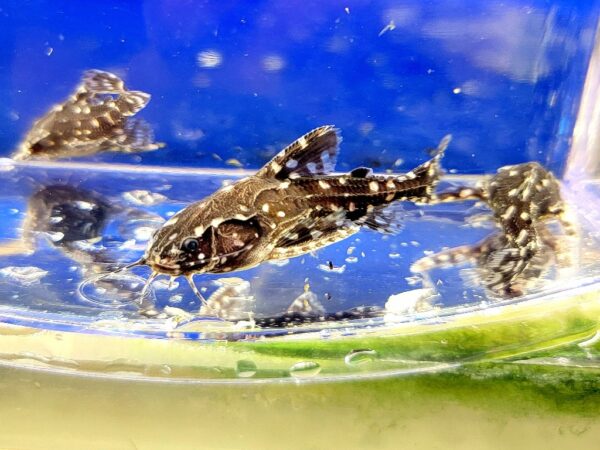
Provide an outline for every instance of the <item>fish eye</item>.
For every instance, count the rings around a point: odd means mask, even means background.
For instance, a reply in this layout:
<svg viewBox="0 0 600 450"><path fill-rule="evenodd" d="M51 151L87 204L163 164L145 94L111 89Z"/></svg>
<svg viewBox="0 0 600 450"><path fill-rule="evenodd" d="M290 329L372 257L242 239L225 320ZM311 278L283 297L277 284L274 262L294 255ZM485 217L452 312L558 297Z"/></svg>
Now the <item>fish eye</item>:
<svg viewBox="0 0 600 450"><path fill-rule="evenodd" d="M183 241L182 245L182 249L188 252L193 252L199 249L199 243L197 239L195 238L187 238Z"/></svg>

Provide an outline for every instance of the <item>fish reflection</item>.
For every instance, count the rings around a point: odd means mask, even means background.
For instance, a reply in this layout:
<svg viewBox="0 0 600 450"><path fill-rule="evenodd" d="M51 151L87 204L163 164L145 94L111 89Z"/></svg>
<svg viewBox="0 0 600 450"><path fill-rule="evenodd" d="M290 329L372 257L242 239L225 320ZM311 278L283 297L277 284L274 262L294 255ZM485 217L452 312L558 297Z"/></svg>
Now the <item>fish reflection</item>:
<svg viewBox="0 0 600 450"><path fill-rule="evenodd" d="M568 217L566 206L561 196L559 182L552 174L537 163L531 162L518 165L503 167L488 181L474 188L463 188L439 195L442 201L477 199L486 203L492 211L494 221L498 230L476 245L457 247L420 259L410 267L413 272L423 273L437 267L448 267L468 263L475 265L471 277L494 295L508 297L523 295L539 285L550 273L553 267L569 265L568 253L577 234L574 224ZM551 222L558 222L560 230L554 230Z"/></svg>
<svg viewBox="0 0 600 450"><path fill-rule="evenodd" d="M132 117L147 105L151 95L140 91L130 91L125 88L123 80L111 73L98 70L90 70L85 72L79 85L71 96L64 102L55 106L44 116L35 122L12 157L16 160L41 159L52 159L90 155L103 151L125 152L126 153L155 150L161 147L165 144L155 142L151 127L145 121Z"/></svg>
<svg viewBox="0 0 600 450"><path fill-rule="evenodd" d="M22 232L19 240L0 245L0 255L21 254L32 254L38 245L38 237L43 236L54 247L81 266L85 272L103 272L116 266L119 256L100 244L103 238L103 233L108 223L118 215L122 215L126 221L141 220L156 226L163 221L159 217L142 211L121 207L95 192L67 185L50 185L37 190L29 199L26 214L22 226Z"/></svg>
<svg viewBox="0 0 600 450"><path fill-rule="evenodd" d="M252 317L255 304L255 298L251 293L250 282L236 277L217 279L218 289L209 297L206 304L201 306L200 315L214 315L222 319L235 321L246 320Z"/></svg>
<svg viewBox="0 0 600 450"><path fill-rule="evenodd" d="M361 306L335 312L327 312L315 293L311 291L307 284L302 293L291 302L286 310L276 314L259 317L255 317L254 310L256 303L256 299L251 293L250 283L240 278L232 277L216 280L219 289L213 293L201 307L199 314L190 314L178 308L166 307L163 313L151 308L141 313L150 317L165 317L170 316L176 319L178 330L192 329L199 320L202 325L204 319L208 316L213 316L226 321L234 323L236 327L246 329L285 329L293 327L300 327L293 332L304 332L315 331L311 324L330 322L343 323L364 319L382 318L388 310L377 306ZM247 334L243 333L239 336L232 334L219 335L218 339L229 339L236 340L246 338Z"/></svg>

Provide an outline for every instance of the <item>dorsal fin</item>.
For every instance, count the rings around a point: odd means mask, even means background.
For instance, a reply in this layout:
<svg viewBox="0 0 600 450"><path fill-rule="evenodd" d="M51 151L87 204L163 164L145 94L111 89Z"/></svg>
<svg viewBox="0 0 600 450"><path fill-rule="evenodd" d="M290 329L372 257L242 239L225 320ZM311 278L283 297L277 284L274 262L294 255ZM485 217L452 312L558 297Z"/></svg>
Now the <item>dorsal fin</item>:
<svg viewBox="0 0 600 450"><path fill-rule="evenodd" d="M337 129L330 125L326 125L313 130L298 139L284 149L262 168L258 171L257 176L269 178L275 178L281 180L303 176L322 175L334 170L338 148L341 139Z"/></svg>
<svg viewBox="0 0 600 450"><path fill-rule="evenodd" d="M373 172L371 168L363 167L359 167L354 169L350 172L350 176L356 178L365 178L370 176L374 173Z"/></svg>

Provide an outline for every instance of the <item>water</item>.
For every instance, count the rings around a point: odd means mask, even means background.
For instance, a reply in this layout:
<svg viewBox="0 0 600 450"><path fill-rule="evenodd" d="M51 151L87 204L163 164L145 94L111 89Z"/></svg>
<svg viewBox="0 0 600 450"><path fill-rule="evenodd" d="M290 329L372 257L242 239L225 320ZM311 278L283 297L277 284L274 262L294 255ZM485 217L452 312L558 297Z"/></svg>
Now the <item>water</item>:
<svg viewBox="0 0 600 450"><path fill-rule="evenodd" d="M214 174L204 171L181 171L134 169L115 171L96 166L67 167L47 164L12 163L0 184L0 200L6 226L2 229L1 316L4 323L58 331L206 341L225 340L252 346L252 340L299 336L333 345L337 338L370 339L372 335L396 334L415 327L428 334L428 328L474 320L473 316L503 315L507 306L526 308L566 296L582 295L595 290L600 271L596 256L598 247L595 218L576 214L578 193L594 189L594 184L563 185L564 196L570 200L572 226L578 229L576 236L560 238L567 244L548 253L548 264L521 296L501 296L485 287L473 263L434 269L422 274L410 270L415 261L449 247L474 245L496 230L488 207L471 201L427 206L405 205L402 230L393 236L366 230L319 251L275 264L264 263L253 269L227 274L201 274L195 282L212 307L208 311L182 280L158 279L145 290L149 269L140 267L106 276L106 272L140 258L154 230L186 204L240 178L237 172ZM423 362L405 349L392 355L395 362L390 367L373 365L370 371L399 370L408 362L422 366ZM362 347L349 344L328 375L326 367L321 374L330 376L363 365L350 363L346 353ZM478 177L449 176L439 190L478 183ZM431 368L438 362L460 362L475 355L451 352L426 361ZM535 332L520 344L541 338ZM577 336L589 325L568 331ZM287 376L273 373L262 375L270 379ZM345 263L348 254L356 255L356 262ZM216 378L228 379L229 369Z"/></svg>
<svg viewBox="0 0 600 450"><path fill-rule="evenodd" d="M0 272L0 446L38 448L198 448L321 448L342 444L349 448L396 448L400 442L426 449L458 444L463 448L593 448L598 439L600 235L600 185L597 179L599 55L596 34L600 2L521 2L353 0L345 3L304 1L214 4L149 1L100 3L83 8L68 2L0 5ZM202 306L184 279L159 278L149 285L147 267L105 274L141 257L155 230L185 206L256 171L280 149L310 129L333 122L344 137L336 168L341 173L366 165L381 173L404 173L423 162L442 136L452 133L439 192L483 184L503 165L537 161L557 175L568 213L551 217L539 231L542 243L529 269L504 292L496 282L510 265L509 253L495 252L508 234L499 234L500 215L509 215L509 205L500 205L495 220L488 205L471 201L422 206L402 204L401 229L391 236L365 230L319 251L234 273L197 275L194 282L211 307ZM36 119L67 98L88 69L106 70L123 78L127 89L149 93L152 99L123 130L155 151L105 152L38 161L9 159ZM94 121L85 119L72 128L81 134L32 135L47 147L62 141L72 151L78 136L95 136ZM105 92L89 104L65 107L76 115L113 97ZM450 256L465 259L483 241L478 258L449 265ZM143 93L130 97L144 104ZM111 135L111 146L124 143Z"/></svg>

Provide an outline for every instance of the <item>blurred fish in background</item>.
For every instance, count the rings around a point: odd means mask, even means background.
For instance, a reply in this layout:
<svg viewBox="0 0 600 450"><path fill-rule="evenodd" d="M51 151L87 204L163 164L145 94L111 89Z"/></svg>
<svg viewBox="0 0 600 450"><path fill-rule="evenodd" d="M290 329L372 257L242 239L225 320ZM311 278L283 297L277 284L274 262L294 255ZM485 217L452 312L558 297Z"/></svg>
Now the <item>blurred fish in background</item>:
<svg viewBox="0 0 600 450"><path fill-rule="evenodd" d="M148 123L141 119L132 118L149 103L150 95L144 92L127 90L122 79L112 73L98 70L89 70L84 73L80 84L72 95L64 102L55 106L44 116L35 122L11 158L18 160L41 159L47 160L90 155L104 151L130 153L155 150L163 147L164 143L155 143L152 129Z"/></svg>

